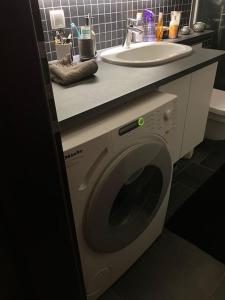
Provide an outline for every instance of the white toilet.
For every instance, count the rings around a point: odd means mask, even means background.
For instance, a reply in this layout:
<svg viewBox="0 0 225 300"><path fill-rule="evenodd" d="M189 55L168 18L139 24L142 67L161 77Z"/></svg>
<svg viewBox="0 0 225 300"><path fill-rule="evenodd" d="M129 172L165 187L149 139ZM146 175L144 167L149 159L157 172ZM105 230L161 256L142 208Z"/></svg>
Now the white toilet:
<svg viewBox="0 0 225 300"><path fill-rule="evenodd" d="M212 95L209 112L207 124L206 128L205 137L206 138L213 140L225 140L225 91L214 89Z"/></svg>

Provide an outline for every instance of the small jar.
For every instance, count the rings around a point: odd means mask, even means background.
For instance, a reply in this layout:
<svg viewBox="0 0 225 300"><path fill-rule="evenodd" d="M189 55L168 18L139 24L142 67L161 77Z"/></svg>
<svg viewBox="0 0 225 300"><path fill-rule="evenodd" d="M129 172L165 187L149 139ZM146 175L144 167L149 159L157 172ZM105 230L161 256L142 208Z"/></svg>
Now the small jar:
<svg viewBox="0 0 225 300"><path fill-rule="evenodd" d="M206 24L202 22L198 22L193 25L193 30L196 32L203 32L205 30L206 26Z"/></svg>
<svg viewBox="0 0 225 300"><path fill-rule="evenodd" d="M182 35L189 35L191 31L190 27L188 26L183 26L180 31Z"/></svg>

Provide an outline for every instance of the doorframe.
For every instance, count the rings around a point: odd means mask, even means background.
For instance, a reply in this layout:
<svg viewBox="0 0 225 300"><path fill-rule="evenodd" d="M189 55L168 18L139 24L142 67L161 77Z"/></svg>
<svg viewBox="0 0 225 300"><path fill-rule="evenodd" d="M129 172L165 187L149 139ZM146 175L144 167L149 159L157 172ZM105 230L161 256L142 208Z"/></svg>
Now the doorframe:
<svg viewBox="0 0 225 300"><path fill-rule="evenodd" d="M52 90L49 75L40 16L38 2L37 0L23 0L17 1L10 0L2 2L2 21L5 25L2 31L2 39L7 42L2 44L2 58L1 71L4 76L1 85L1 96L2 114L1 119L3 127L1 139L3 152L1 170L4 178L2 184L2 196L0 200L0 206L1 228L4 232L5 239L3 247L9 249L8 256L13 272L5 279L4 283L10 293L16 290L16 298L38 300L61 299L82 300L86 299L74 222L72 213L71 204L60 134ZM14 276L16 280L10 280ZM3 278L5 274L0 274ZM4 260L4 256L0 257Z"/></svg>

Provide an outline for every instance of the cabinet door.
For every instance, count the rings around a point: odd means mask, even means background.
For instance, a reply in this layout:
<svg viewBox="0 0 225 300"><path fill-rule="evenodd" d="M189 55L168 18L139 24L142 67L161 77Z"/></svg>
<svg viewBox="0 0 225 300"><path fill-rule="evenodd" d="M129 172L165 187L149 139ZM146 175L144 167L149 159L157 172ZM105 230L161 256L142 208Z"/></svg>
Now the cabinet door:
<svg viewBox="0 0 225 300"><path fill-rule="evenodd" d="M184 133L186 115L188 104L189 98L189 94L191 79L191 74L190 74L164 85L159 88L160 91L177 95L178 96L177 119L177 124L175 129L171 133L172 137L169 137L170 141L171 141L169 147L171 151L173 160L173 162L175 162L181 158L182 143L183 137L183 131Z"/></svg>
<svg viewBox="0 0 225 300"><path fill-rule="evenodd" d="M214 63L197 71L192 73L191 80L190 93L185 124L181 156L183 156L190 151L197 145L203 141L207 120L209 108L217 67L217 63Z"/></svg>

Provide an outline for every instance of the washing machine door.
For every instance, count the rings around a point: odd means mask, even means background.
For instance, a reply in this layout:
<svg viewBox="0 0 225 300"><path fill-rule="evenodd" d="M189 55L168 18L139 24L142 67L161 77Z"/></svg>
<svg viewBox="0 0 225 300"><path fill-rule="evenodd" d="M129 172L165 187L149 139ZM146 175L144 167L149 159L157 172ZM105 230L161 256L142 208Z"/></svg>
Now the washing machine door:
<svg viewBox="0 0 225 300"><path fill-rule="evenodd" d="M148 141L133 146L127 149L118 156L115 159L106 169L98 181L92 194L87 209L84 224L85 237L90 247L99 252L115 252L127 246L139 236L149 225L160 208L169 188L172 174L172 161L164 140L158 136L151 136Z"/></svg>

